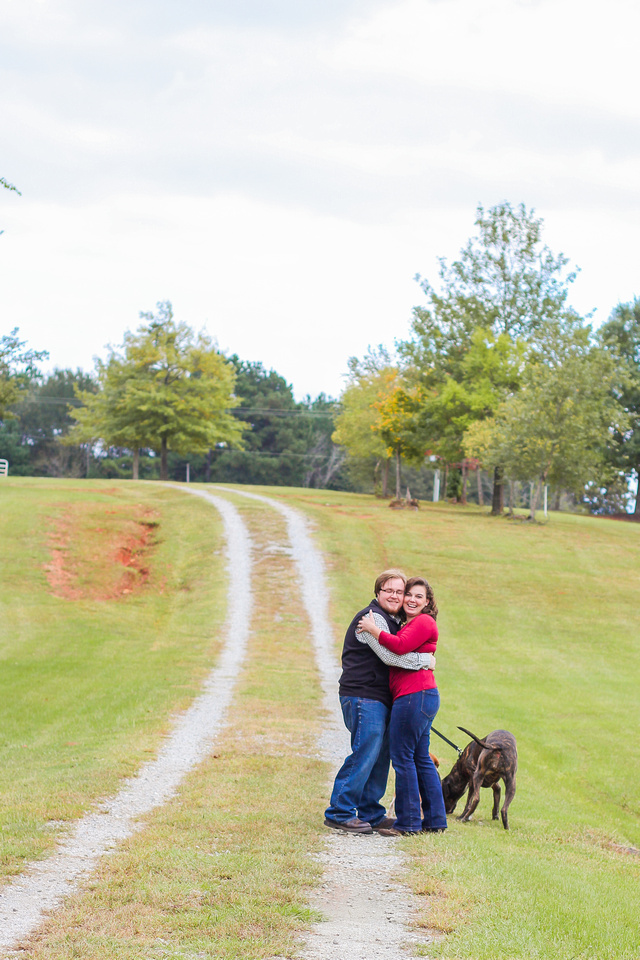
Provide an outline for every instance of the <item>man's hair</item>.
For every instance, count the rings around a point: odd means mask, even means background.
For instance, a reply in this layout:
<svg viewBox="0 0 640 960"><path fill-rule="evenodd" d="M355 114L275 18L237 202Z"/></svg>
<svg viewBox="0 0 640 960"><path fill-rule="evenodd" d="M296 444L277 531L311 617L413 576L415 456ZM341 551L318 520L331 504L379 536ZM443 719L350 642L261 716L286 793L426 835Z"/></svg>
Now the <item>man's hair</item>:
<svg viewBox="0 0 640 960"><path fill-rule="evenodd" d="M424 577L415 576L406 581L405 588L405 595L411 587L419 585L424 586L426 593L426 604L421 612L429 615L435 620L437 619L438 609L432 587Z"/></svg>
<svg viewBox="0 0 640 960"><path fill-rule="evenodd" d="M388 580L397 578L402 580L404 585L406 584L407 578L403 571L396 569L389 569L382 572L376 579L374 587L374 595L377 597L381 589Z"/></svg>

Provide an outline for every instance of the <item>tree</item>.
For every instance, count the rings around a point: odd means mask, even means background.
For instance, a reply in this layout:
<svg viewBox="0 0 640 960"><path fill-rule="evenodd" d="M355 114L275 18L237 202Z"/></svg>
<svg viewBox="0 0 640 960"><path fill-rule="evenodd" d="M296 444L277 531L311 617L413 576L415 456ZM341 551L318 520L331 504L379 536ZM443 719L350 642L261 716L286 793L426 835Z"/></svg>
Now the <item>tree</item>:
<svg viewBox="0 0 640 960"><path fill-rule="evenodd" d="M26 348L26 341L22 341L18 338L19 328L14 328L11 333L0 337L0 420L16 416L7 409L16 403L32 382L38 378L40 374L37 364L49 356L48 351L37 351Z"/></svg>
<svg viewBox="0 0 640 960"><path fill-rule="evenodd" d="M334 426L338 405L334 399L321 393L314 400L308 395L302 403L303 413L309 424L309 443L305 457L305 465L304 486L319 489L345 489L345 479L342 471L342 467L347 457L347 451L333 441Z"/></svg>
<svg viewBox="0 0 640 960"><path fill-rule="evenodd" d="M406 379L398 368L390 368L383 373L381 387L378 391L378 397L373 404L378 413L378 418L373 431L385 445L387 457L394 456L396 467L396 500L401 498L401 458L406 458L409 462L420 463L424 460L425 448L418 420L422 397L420 387Z"/></svg>
<svg viewBox="0 0 640 960"><path fill-rule="evenodd" d="M132 475L134 480L139 479L139 460L140 448L149 445L147 429L135 406L130 383L136 372L124 357L112 352L106 363L97 358L96 363L98 390L88 390L78 386L75 392L76 399L81 405L79 409L68 411L77 423L66 436L60 439L63 445L86 443L89 448L100 439L109 447L123 447L132 451L133 457Z"/></svg>
<svg viewBox="0 0 640 960"><path fill-rule="evenodd" d="M527 341L548 323L556 321L565 314L569 287L576 274L567 270L568 260L562 254L555 256L541 240L542 220L522 204L516 207L506 202L486 210L479 205L475 222L478 232L451 264L441 258L439 270L439 291L423 277L417 277L428 303L414 309L412 326L413 340L400 345L401 352L423 382L427 406L424 415L434 436L434 444L441 443L452 457L455 448L461 450L463 433L472 421L491 416L498 404L518 387L512 375L520 373L507 354L520 341ZM477 394L469 369L470 357L483 341L490 346L495 359L509 359L503 370L489 364L485 372L485 384ZM495 464L493 513L502 513L501 464Z"/></svg>
<svg viewBox="0 0 640 960"><path fill-rule="evenodd" d="M614 393L627 415L626 430L614 429L608 451L610 463L615 473L621 471L629 478L634 472L639 485L636 494L634 515L640 519L640 298L636 298L633 302L617 304L609 319L598 331L599 341L615 360L618 369L622 375L614 387Z"/></svg>
<svg viewBox="0 0 640 960"><path fill-rule="evenodd" d="M566 308L569 287L577 273L566 270L568 259L562 254L555 256L541 240L543 221L521 203L516 209L506 202L486 210L479 204L476 214L477 236L471 238L457 260L450 264L442 257L439 262L440 294L424 277L416 277L427 298L427 307L415 307L413 324L418 350L442 366L441 355L448 372L455 374L456 366L463 362L473 333L479 327L516 338L527 338L547 321L557 318Z"/></svg>
<svg viewBox="0 0 640 960"><path fill-rule="evenodd" d="M95 393L97 389L97 384L93 377L79 369L75 370L55 368L51 373L32 383L28 392L24 394L17 412L24 434L34 446L41 441L46 442L68 433L74 422L69 407L75 406L75 397L78 390Z"/></svg>
<svg viewBox="0 0 640 960"><path fill-rule="evenodd" d="M28 391L22 394L20 402L13 408L15 418L8 430L3 431L2 442L10 442L10 438L16 437L25 454L18 468L21 474L55 476L82 476L87 474L89 448L61 446L60 440L66 436L73 423L68 404L73 404L76 388L94 392L97 386L90 376L80 371L56 369L40 380L31 381Z"/></svg>
<svg viewBox="0 0 640 960"><path fill-rule="evenodd" d="M21 193L16 186L8 182L4 177L0 177L0 186L10 191L10 192L14 192L21 196ZM0 235L5 231L0 230Z"/></svg>
<svg viewBox="0 0 640 960"><path fill-rule="evenodd" d="M268 485L275 484L301 485L304 468L302 458L307 446L307 425L302 419L290 385L275 370L266 370L262 364L243 361L235 354L229 361L234 366L236 377L234 390L235 404L234 416L247 425L243 450L232 450L227 447L219 447L207 453L205 480Z"/></svg>
<svg viewBox="0 0 640 960"><path fill-rule="evenodd" d="M446 464L462 462L465 472L464 434L471 424L492 416L501 401L518 387L522 375L524 348L523 341L514 341L506 334L495 335L491 330L479 327L472 334L467 352L461 361L457 379L447 373L437 382L429 382L429 378L419 377L428 387L424 389L419 418L426 448ZM463 479L462 500L466 500L465 483Z"/></svg>
<svg viewBox="0 0 640 960"><path fill-rule="evenodd" d="M268 485L325 486L333 484L342 456L332 445L330 439L335 403L323 395L296 403L291 385L274 370L266 370L261 363L243 361L233 355L229 360L234 365L237 377L234 392L237 403L234 416L247 425L243 451L218 448L207 454L204 478L209 480Z"/></svg>
<svg viewBox="0 0 640 960"><path fill-rule="evenodd" d="M355 357L349 358L349 380L340 398L340 406L335 419L335 428L332 438L334 443L346 449L353 461L368 461L374 465L374 483L378 471L382 464L382 496L387 496L389 454L387 445L382 438L379 431L380 412L375 405L384 393L389 374L396 369L384 348L380 347L376 350L370 350L362 360Z"/></svg>
<svg viewBox="0 0 640 960"><path fill-rule="evenodd" d="M465 448L468 454L482 458L485 463L501 464L510 478L535 482L530 517L534 520L542 486L549 482L564 488L581 489L598 474L604 459L612 423L623 431L626 419L612 393L612 386L616 378L615 365L610 355L590 340L591 329L575 316L569 316L562 322L547 322L530 347L520 389L501 404L494 418L476 422L468 428L465 438Z"/></svg>
<svg viewBox="0 0 640 960"><path fill-rule="evenodd" d="M125 446L135 451L140 447L148 447L160 453L160 478L168 479L167 451L171 449L182 454L204 452L217 444L240 444L244 426L231 412L236 374L233 365L218 351L210 337L203 333L195 334L185 323L175 323L170 301L157 303L157 313L140 313L141 318L147 322L135 333L127 332L120 350L113 349L107 362L98 364L99 393L95 394L79 393L84 406L72 413L79 425L70 432L70 441L101 438L106 444Z"/></svg>

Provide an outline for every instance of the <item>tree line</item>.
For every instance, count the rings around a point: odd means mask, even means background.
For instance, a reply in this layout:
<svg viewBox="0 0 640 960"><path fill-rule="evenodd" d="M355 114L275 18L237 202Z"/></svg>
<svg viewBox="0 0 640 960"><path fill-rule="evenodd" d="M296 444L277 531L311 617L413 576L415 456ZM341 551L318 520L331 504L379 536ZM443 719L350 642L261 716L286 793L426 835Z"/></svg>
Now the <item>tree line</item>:
<svg viewBox="0 0 640 960"><path fill-rule="evenodd" d="M568 304L569 290L576 276L564 255L555 255L542 240L542 220L525 207L502 203L488 210L478 207L475 224L477 231L453 262L441 259L436 283L417 276L426 302L413 310L410 338L396 342L394 361L385 347L369 350L364 358L352 358L334 436L360 463L367 458L383 494L387 493L389 467L395 468L395 497L400 497L402 464L423 464L427 455L444 476L444 496L466 502L470 475L481 468L492 472L492 513L501 514L507 498L512 511L518 489L526 491L529 510L534 519L543 488L552 489L556 506L562 496L597 513L624 513L630 498L629 483L640 475L640 300L617 305L608 320L597 330ZM640 517L640 498L636 498L636 515Z"/></svg>
<svg viewBox="0 0 640 960"><path fill-rule="evenodd" d="M460 501L491 499L494 514L525 501L534 518L544 489L551 489L554 506L570 502L598 513L623 513L630 498L629 485L640 473L640 300L619 304L598 330L569 305L569 293L576 276L564 254L555 255L542 240L543 221L524 206L504 203L476 213L476 232L453 262L441 259L436 281L417 276L425 301L414 309L409 337L349 359L347 382L339 402L323 394L296 403L290 385L275 371L221 353L209 336L175 320L169 300L158 304L155 312L140 313L141 325L97 363L94 373L59 369L44 377L39 368L47 354L28 349L15 330L0 339L0 456L10 461L12 474L185 479L187 469L192 480L311 486L376 492L398 498L409 484L417 497L432 495L436 469L444 498Z"/></svg>
<svg viewBox="0 0 640 960"><path fill-rule="evenodd" d="M0 457L10 461L11 474L108 478L185 479L187 467L191 480L348 488L343 469L346 453L331 442L336 402L323 394L297 403L290 385L276 372L233 356L225 357L210 338L175 320L170 302L159 303L155 312L141 313L138 331L126 333L121 346L110 349L106 360L97 359L94 373L60 368L45 376L38 369L48 354L28 349L15 330L0 339Z"/></svg>

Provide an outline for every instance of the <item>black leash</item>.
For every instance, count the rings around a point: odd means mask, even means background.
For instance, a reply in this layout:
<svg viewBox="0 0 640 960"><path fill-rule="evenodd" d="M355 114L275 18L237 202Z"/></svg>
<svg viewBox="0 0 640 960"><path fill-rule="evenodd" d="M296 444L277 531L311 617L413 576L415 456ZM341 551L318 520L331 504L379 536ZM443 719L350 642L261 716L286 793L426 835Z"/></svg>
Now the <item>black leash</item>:
<svg viewBox="0 0 640 960"><path fill-rule="evenodd" d="M461 756L463 751L454 743L432 726L431 731L443 740L457 751L459 757Z"/></svg>

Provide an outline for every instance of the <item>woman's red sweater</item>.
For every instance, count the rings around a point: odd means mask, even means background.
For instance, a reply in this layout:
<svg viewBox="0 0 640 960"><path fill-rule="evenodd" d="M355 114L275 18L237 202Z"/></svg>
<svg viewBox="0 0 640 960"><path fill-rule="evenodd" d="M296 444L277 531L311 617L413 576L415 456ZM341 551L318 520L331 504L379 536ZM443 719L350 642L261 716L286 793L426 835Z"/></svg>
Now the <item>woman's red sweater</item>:
<svg viewBox="0 0 640 960"><path fill-rule="evenodd" d="M396 636L382 630L379 637L379 642L394 653L399 654L415 651L422 653L435 653L438 637L438 628L435 620L427 614L420 614L401 628ZM435 688L436 684L433 670L406 670L402 668L389 666L389 680L391 693L394 700L399 697L407 694Z"/></svg>

